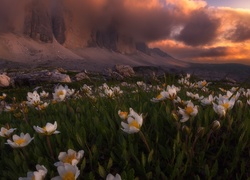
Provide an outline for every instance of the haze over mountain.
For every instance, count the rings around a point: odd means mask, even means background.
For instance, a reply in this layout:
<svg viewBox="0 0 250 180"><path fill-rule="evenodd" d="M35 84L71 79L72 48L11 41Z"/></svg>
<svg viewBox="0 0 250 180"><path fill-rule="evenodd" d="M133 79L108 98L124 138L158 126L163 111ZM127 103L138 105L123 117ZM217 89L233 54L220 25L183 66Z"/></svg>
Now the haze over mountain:
<svg viewBox="0 0 250 180"><path fill-rule="evenodd" d="M129 15L124 4L118 1L112 0L112 3L106 3L101 0L97 0L93 1L89 0L84 1L70 0L38 0L34 1L30 0L25 0L21 1L15 0L1 0L0 13L0 58L6 60L22 63L27 63L30 65L52 65L57 63L74 68L73 62L75 62L75 68L80 68L76 61L83 65L95 64L95 68L99 67L101 68L110 66L118 63L134 65L179 66L184 67L188 64L175 59L159 49L155 48L148 48L147 43L148 39L157 39L157 33L154 27L148 27L145 23L135 19ZM148 15L143 18L150 18Z"/></svg>

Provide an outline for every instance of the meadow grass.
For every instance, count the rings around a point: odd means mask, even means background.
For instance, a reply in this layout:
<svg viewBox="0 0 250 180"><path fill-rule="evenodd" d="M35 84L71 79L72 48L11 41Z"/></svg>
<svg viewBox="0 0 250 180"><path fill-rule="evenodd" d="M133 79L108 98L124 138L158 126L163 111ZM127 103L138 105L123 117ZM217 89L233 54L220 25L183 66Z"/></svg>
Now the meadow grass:
<svg viewBox="0 0 250 180"><path fill-rule="evenodd" d="M6 93L7 97L1 101L3 110L0 114L0 127L16 128L10 137L0 137L0 173L1 179L16 179L26 176L27 171L36 171L35 167L37 164L44 165L48 171L45 179L50 179L58 175L57 169L54 165L58 160L59 152L67 152L69 148L77 151L84 150L83 156L76 165L80 171L79 179L105 179L108 174L120 174L123 179L230 179L250 179L250 106L247 85L234 90L230 86L217 83L213 83L198 87L198 80L187 78L185 83L178 83L176 76L169 75L157 80L149 79L146 83L140 78L135 79L131 78L127 80L125 85L118 81L92 80L68 85L69 89L74 88L74 93L59 102L53 100L54 85L41 84L38 92L44 90L50 93L49 97L40 100L49 104L45 109L37 110L35 105L26 106L27 92L33 92L33 87L18 87L18 89L2 89L0 93ZM216 113L212 105L201 105L201 99L192 99L186 92L197 93L201 96L207 97L211 95L217 97L225 95L227 91L232 92L232 97L227 97L229 100L239 92L239 96L231 109L226 110L223 117ZM138 133L129 134L121 130L121 121L125 122L118 114L119 110L129 112L129 108L142 115L143 123ZM13 134L19 135L21 132L30 134L34 139L26 146L22 148L13 148L6 143L8 139L12 139ZM184 102L175 102L167 98L154 102L150 101L163 91L167 91L167 85L173 85L181 89L175 94ZM60 133L47 136L37 133L32 126L44 127L47 122L53 123L57 121L57 129ZM185 109L188 99L197 107L198 113L194 116L190 116L186 122L181 122L180 108ZM85 84L92 88L90 93L81 87ZM115 93L114 86L120 87L123 92ZM14 111L6 111L6 105L14 107ZM111 94L106 93L105 88L111 90ZM216 119L220 124L213 124ZM226 89L225 93L219 87ZM108 86L102 86L105 82Z"/></svg>

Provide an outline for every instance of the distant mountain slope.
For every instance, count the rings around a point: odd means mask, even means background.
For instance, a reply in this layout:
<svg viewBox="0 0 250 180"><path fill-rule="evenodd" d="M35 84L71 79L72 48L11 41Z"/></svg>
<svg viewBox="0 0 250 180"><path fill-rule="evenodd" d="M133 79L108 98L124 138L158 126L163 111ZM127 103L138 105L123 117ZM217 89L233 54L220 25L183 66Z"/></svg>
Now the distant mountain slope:
<svg viewBox="0 0 250 180"><path fill-rule="evenodd" d="M62 66L69 69L89 69L93 67L94 70L100 70L104 68L111 67L116 64L127 64L133 66L160 66L168 68L177 67L187 67L189 64L175 59L167 54L158 49L153 49L147 48L147 52L140 51L138 50L133 53L128 54L115 51L111 49L96 47L68 48L60 44L55 40L51 43L47 43L31 39L31 38L26 36L10 33L0 34L0 59L8 60L10 62L7 64L14 63L18 63L18 67L21 64L28 66L36 67L41 66ZM3 66L0 68L4 68L4 64Z"/></svg>

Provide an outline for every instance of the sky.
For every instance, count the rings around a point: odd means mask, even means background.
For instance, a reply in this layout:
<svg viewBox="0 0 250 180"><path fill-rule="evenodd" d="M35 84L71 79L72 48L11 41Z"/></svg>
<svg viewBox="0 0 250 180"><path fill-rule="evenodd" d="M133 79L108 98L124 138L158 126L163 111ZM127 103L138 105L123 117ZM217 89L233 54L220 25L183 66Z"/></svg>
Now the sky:
<svg viewBox="0 0 250 180"><path fill-rule="evenodd" d="M180 59L192 62L221 63L241 63L250 65L250 0L208 0L204 1L200 0L166 0L165 8L168 12L171 9L176 9L175 15L172 16L177 22L178 16L187 17L179 19L179 23L172 23L172 27L170 36L149 43L151 47L159 47L174 57Z"/></svg>
<svg viewBox="0 0 250 180"><path fill-rule="evenodd" d="M31 3L36 4L38 9L43 2L45 8L49 8L52 14L57 12L57 8L63 3L66 12L71 12L71 24L67 26L74 30L78 34L82 35L86 34L90 36L93 31L98 32L98 31L107 32L115 30L124 40L125 45L130 40L141 42L146 42L151 47L157 47L163 50L177 59L193 62L220 63L237 63L250 64L250 0L63 0L38 0L34 1L30 0L0 0L0 32L6 32L10 29L15 32L22 32L22 25L26 22L24 21L26 7ZM78 37L80 39L85 37Z"/></svg>
<svg viewBox="0 0 250 180"><path fill-rule="evenodd" d="M239 8L246 8L250 9L250 1L248 0L206 0L207 4L211 6L221 7L225 6L223 7Z"/></svg>

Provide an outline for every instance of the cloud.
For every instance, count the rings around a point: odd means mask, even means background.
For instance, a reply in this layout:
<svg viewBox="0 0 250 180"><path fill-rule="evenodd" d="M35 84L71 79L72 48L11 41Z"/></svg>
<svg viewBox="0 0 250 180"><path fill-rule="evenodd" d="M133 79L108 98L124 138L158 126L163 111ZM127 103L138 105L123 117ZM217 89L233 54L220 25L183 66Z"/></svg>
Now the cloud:
<svg viewBox="0 0 250 180"><path fill-rule="evenodd" d="M205 45L210 43L214 41L216 39L217 35L217 30L220 25L220 21L219 20L209 16L205 11L197 10L199 11L194 11L190 17L190 18L184 26L180 33L176 38L176 39L184 42L185 44L193 46Z"/></svg>
<svg viewBox="0 0 250 180"><path fill-rule="evenodd" d="M235 42L243 42L247 40L250 40L250 24L249 26L244 24L238 24L233 30L229 31L227 35L226 34L227 39L232 41Z"/></svg>
<svg viewBox="0 0 250 180"><path fill-rule="evenodd" d="M203 50L204 51L200 53L196 56L199 57L220 57L227 56L229 52L229 48L227 47L215 47L211 48Z"/></svg>

